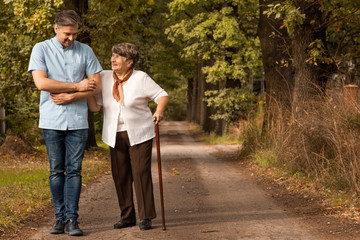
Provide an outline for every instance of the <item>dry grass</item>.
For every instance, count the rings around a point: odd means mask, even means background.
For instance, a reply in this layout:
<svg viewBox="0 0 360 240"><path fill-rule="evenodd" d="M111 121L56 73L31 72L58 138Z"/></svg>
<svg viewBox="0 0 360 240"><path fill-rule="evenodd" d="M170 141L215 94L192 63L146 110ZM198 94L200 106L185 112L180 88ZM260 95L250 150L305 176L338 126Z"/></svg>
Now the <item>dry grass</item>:
<svg viewBox="0 0 360 240"><path fill-rule="evenodd" d="M279 166L293 174L299 174L307 176L328 189L339 190L356 196L360 196L360 113L359 104L351 103L345 103L341 95L334 95L312 103L306 110L301 118L295 119L291 113L282 112L281 106L273 119L267 121L267 129L266 133L260 134L261 132L256 124L247 124L244 145L245 153L256 155L259 151L266 152L271 151L274 158L273 165ZM259 162L259 156L257 156L257 162Z"/></svg>

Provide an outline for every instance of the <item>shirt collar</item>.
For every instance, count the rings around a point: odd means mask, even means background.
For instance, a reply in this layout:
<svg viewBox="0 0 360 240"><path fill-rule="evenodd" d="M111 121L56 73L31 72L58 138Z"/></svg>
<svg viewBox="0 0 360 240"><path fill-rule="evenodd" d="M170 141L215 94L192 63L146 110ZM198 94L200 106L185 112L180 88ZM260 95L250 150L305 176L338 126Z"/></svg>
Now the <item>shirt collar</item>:
<svg viewBox="0 0 360 240"><path fill-rule="evenodd" d="M63 49L63 46L57 41L56 36L51 39L51 40L55 46L64 50L72 49L75 43L75 42L74 40L73 44L65 49Z"/></svg>

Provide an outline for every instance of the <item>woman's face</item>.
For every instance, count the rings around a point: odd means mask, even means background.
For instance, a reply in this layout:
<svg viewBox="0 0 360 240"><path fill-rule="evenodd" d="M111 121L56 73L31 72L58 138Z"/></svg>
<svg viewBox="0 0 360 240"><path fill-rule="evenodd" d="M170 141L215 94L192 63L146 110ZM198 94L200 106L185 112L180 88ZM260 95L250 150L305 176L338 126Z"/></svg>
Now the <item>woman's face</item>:
<svg viewBox="0 0 360 240"><path fill-rule="evenodd" d="M126 73L130 68L133 62L132 60L128 60L124 57L116 53L112 53L111 62L112 66L112 70L116 72L122 73Z"/></svg>

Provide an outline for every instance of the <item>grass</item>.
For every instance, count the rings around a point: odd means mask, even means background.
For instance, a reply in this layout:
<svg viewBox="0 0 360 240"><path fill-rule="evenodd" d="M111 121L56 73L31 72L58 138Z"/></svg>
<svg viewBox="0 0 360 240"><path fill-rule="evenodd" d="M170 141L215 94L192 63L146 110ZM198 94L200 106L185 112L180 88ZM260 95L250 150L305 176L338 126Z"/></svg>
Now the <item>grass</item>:
<svg viewBox="0 0 360 240"><path fill-rule="evenodd" d="M264 130L256 119L250 119L247 124L243 124L242 134L244 141L242 151L243 157L249 157L255 164L284 178L289 179L286 184L294 182L295 187L301 178L299 185L308 185L315 189L339 212L343 215L360 218L360 212L360 131L360 112L359 105L346 103L341 96L335 95L320 100L310 102L306 109L306 113L300 118L280 106L277 113L266 119Z"/></svg>
<svg viewBox="0 0 360 240"><path fill-rule="evenodd" d="M242 141L240 137L240 133L238 132L239 128L231 126L228 131L228 133L223 135L224 136L220 136L214 133L206 134L201 128L201 126L195 123L187 123L191 131L201 135L201 139L206 142L212 145L231 145L242 144Z"/></svg>
<svg viewBox="0 0 360 240"><path fill-rule="evenodd" d="M0 169L0 194L2 197L2 203L0 207L0 230L15 228L20 222L26 220L30 213L39 208L50 203L50 192L44 189L48 189L48 183L47 179L48 175L47 165L41 161L27 161L25 164L14 161L12 164L9 160L8 162L2 162Z"/></svg>
<svg viewBox="0 0 360 240"><path fill-rule="evenodd" d="M29 156L11 157L6 155L0 156L0 193L1 197L0 214L0 232L8 231L18 227L34 213L51 205L51 197L48 179L49 174L47 157L45 153L41 153L36 156ZM96 179L110 169L109 157L108 150L100 147L86 151L82 167L82 174L83 186L87 185ZM44 146L39 148L40 152L44 152Z"/></svg>
<svg viewBox="0 0 360 240"><path fill-rule="evenodd" d="M239 138L237 138L232 135L228 135L220 136L213 133L206 135L202 138L203 140L204 141L209 143L210 144L214 145L227 144L231 144L235 145L236 144L240 144L242 143Z"/></svg>
<svg viewBox="0 0 360 240"><path fill-rule="evenodd" d="M251 155L250 156L250 157L256 164L265 169L272 167L275 165L276 159L275 161L276 157L275 154L271 151L258 151Z"/></svg>

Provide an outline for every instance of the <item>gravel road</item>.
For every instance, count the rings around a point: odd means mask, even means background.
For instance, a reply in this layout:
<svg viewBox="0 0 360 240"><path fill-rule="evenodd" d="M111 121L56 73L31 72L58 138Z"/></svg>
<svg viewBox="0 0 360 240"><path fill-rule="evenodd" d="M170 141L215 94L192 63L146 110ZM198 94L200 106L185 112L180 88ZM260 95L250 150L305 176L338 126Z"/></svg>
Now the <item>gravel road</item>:
<svg viewBox="0 0 360 240"><path fill-rule="evenodd" d="M140 231L137 226L121 230L113 229L113 224L119 220L119 210L114 187L111 175L106 175L93 184L82 193L80 203L79 222L84 234L80 239L234 239L307 239L324 239L317 229L305 221L303 217L287 211L264 191L241 167L237 161L222 161L216 156L239 151L239 146L210 146L192 137L187 125L182 122L163 122L160 126L160 133L166 222L167 231L162 231L156 151L154 147L152 170L158 216L153 222L153 229L148 231ZM30 239L72 239L77 237L71 237L64 234L58 235L49 234L53 219L49 223L45 223Z"/></svg>

